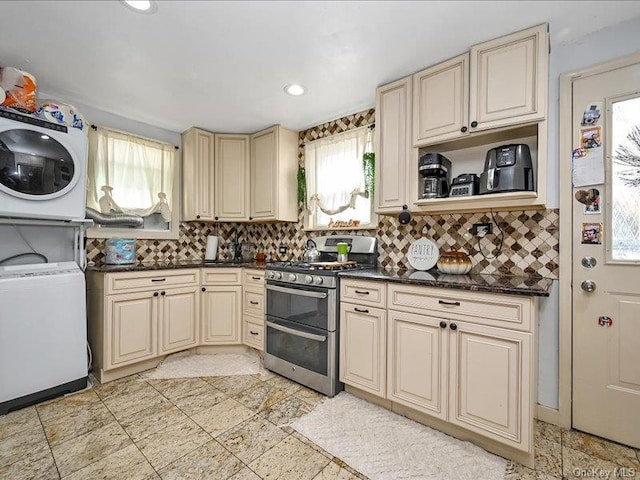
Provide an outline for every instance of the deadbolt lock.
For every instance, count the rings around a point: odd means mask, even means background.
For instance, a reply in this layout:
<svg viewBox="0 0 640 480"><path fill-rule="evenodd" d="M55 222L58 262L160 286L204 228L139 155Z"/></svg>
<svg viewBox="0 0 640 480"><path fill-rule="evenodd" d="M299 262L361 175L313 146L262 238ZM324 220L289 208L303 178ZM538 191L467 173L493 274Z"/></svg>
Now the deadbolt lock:
<svg viewBox="0 0 640 480"><path fill-rule="evenodd" d="M596 283L590 280L586 280L581 283L581 288L586 292L590 293L595 291L596 289Z"/></svg>
<svg viewBox="0 0 640 480"><path fill-rule="evenodd" d="M581 261L582 266L586 268L592 268L596 266L597 262L595 258L587 256L588 257L583 257Z"/></svg>

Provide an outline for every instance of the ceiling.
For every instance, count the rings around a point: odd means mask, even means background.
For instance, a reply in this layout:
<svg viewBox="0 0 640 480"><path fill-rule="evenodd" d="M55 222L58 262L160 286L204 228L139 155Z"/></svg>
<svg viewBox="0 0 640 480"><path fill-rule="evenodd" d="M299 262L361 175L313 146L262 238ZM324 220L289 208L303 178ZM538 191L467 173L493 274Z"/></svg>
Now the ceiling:
<svg viewBox="0 0 640 480"><path fill-rule="evenodd" d="M553 45L571 41L592 32L640 15L639 2L457 1L430 2L406 1L339 2L319 1L159 1L156 14L138 14L116 0L104 1L0 1L0 65L13 66L29 71L37 78L39 89L70 103L76 102L179 133L193 125L220 133L251 133L278 122L297 131L374 105L376 87L468 50L470 45L548 21ZM288 83L301 83L309 89L303 97L285 96L282 89Z"/></svg>

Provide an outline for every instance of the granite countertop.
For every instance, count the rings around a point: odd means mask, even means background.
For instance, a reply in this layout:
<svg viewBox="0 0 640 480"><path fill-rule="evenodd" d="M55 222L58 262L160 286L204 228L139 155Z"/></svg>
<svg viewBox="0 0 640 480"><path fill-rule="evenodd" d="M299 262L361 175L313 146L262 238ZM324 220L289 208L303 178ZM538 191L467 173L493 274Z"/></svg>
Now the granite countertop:
<svg viewBox="0 0 640 480"><path fill-rule="evenodd" d="M511 276L482 274L474 274L460 275L442 274L436 270L426 271L387 269L379 268L375 270L355 270L339 272L339 277L366 280L377 280L436 287L519 295L548 297L553 280L545 278Z"/></svg>
<svg viewBox="0 0 640 480"><path fill-rule="evenodd" d="M213 262L204 262L204 260L185 260L187 261L147 262L139 262L134 264L120 265L111 265L100 262L87 266L87 271L110 273L121 272L147 271L173 269L196 268L243 268L265 269L268 264L263 262L259 263L254 261L248 262L217 261Z"/></svg>

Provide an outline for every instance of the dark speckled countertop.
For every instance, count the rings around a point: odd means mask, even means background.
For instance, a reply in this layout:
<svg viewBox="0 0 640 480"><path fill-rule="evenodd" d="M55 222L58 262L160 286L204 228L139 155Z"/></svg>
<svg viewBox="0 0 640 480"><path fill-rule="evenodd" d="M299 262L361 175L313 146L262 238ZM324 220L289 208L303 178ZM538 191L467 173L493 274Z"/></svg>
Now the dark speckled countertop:
<svg viewBox="0 0 640 480"><path fill-rule="evenodd" d="M192 261L160 262L139 262L134 264L120 265L110 265L102 263L87 266L87 271L110 273L121 272L146 271L173 269L196 268L227 268L234 267L238 268L242 267L246 268L265 269L267 265L266 263L246 262L237 263L228 261L206 262L202 260L196 260Z"/></svg>
<svg viewBox="0 0 640 480"><path fill-rule="evenodd" d="M376 270L356 270L339 272L339 277L364 280L385 281L434 287L458 289L506 294L548 297L553 280L544 278L508 276L481 274L455 275L441 273L436 270L426 271L387 269L378 269Z"/></svg>

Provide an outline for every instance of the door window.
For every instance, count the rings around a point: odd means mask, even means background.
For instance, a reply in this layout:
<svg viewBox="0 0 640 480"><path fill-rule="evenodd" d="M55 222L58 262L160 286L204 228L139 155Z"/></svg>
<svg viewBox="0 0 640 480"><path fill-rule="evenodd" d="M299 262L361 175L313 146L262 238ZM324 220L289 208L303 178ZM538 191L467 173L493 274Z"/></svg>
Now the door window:
<svg viewBox="0 0 640 480"><path fill-rule="evenodd" d="M12 192L16 192L22 196L32 196L36 198L64 191L72 182L74 175L74 163L70 154L64 146L48 135L31 130L23 129L12 129L0 133L0 186Z"/></svg>
<svg viewBox="0 0 640 480"><path fill-rule="evenodd" d="M640 95L611 102L610 111L611 139L611 198L609 213L611 237L610 246L610 260L624 262L640 262Z"/></svg>

